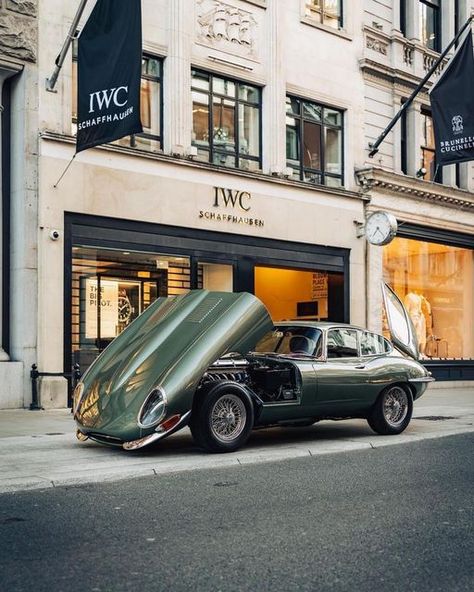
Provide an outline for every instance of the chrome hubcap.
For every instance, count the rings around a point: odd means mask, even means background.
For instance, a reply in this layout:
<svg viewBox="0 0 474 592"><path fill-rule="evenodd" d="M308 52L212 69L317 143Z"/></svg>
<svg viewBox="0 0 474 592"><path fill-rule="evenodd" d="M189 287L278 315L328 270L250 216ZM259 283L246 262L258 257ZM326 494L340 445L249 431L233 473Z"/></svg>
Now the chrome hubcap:
<svg viewBox="0 0 474 592"><path fill-rule="evenodd" d="M405 419L408 413L408 397L406 391L400 387L394 387L389 390L385 396L383 408L384 417L388 424L394 427L398 427Z"/></svg>
<svg viewBox="0 0 474 592"><path fill-rule="evenodd" d="M215 438L222 442L230 442L237 438L242 432L245 426L246 420L246 409L244 403L238 396L231 394L227 394L218 399L211 410L211 430Z"/></svg>

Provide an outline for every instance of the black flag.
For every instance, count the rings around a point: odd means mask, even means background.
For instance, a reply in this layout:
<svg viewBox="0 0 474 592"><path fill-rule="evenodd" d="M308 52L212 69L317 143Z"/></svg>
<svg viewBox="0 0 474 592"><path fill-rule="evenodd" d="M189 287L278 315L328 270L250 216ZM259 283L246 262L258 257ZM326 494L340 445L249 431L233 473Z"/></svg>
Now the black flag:
<svg viewBox="0 0 474 592"><path fill-rule="evenodd" d="M430 94L435 137L436 155L436 164L440 166L455 163L474 160L474 67L473 44L470 28L467 37L449 64Z"/></svg>
<svg viewBox="0 0 474 592"><path fill-rule="evenodd" d="M98 0L79 38L78 45L78 124L76 146L76 152L132 134L142 132L140 117L140 95L142 44L141 21L141 0Z"/></svg>

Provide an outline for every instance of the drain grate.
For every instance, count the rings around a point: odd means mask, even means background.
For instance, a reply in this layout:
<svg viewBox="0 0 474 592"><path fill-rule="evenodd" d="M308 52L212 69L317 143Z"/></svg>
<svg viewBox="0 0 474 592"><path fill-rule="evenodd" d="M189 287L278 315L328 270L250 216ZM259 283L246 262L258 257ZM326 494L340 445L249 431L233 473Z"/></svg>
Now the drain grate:
<svg viewBox="0 0 474 592"><path fill-rule="evenodd" d="M420 417L415 417L414 419L429 421L441 421L453 419L457 419L453 416L422 416Z"/></svg>

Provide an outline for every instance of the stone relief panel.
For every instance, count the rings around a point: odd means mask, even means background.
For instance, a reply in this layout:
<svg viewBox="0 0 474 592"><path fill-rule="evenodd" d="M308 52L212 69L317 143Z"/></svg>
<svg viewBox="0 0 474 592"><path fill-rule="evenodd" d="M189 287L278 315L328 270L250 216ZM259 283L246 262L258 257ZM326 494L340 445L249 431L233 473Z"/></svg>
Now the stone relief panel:
<svg viewBox="0 0 474 592"><path fill-rule="evenodd" d="M235 6L216 0L197 0L197 43L228 53L255 60L257 59L257 37L256 32L257 24L252 12L240 9Z"/></svg>
<svg viewBox="0 0 474 592"><path fill-rule="evenodd" d="M12 11L18 12L23 14L32 16L36 16L37 8L37 0L6 0L6 8Z"/></svg>
<svg viewBox="0 0 474 592"><path fill-rule="evenodd" d="M36 61L37 36L36 21L30 18L10 13L0 12L0 54L32 62Z"/></svg>

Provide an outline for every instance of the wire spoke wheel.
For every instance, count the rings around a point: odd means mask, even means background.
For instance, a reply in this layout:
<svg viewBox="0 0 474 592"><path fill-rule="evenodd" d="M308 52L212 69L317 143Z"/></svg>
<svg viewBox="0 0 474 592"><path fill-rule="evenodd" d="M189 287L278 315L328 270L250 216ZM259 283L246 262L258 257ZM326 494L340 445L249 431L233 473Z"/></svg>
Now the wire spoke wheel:
<svg viewBox="0 0 474 592"><path fill-rule="evenodd" d="M240 436L244 429L246 424L247 414L245 405L241 398L233 394L223 394L214 404L211 410L210 419L210 426L213 436L219 441L225 443L231 442Z"/></svg>
<svg viewBox="0 0 474 592"><path fill-rule="evenodd" d="M385 395L383 402L383 414L386 421L389 425L395 428L399 427L404 421L407 416L409 409L409 401L407 393L403 388L396 386L388 390Z"/></svg>

